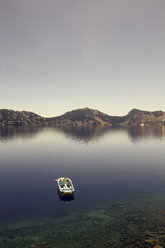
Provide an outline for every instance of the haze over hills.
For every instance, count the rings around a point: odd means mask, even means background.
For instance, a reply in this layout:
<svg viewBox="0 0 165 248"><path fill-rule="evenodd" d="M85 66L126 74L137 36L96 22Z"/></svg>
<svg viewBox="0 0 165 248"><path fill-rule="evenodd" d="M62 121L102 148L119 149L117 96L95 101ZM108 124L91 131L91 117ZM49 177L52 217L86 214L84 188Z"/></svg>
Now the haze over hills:
<svg viewBox="0 0 165 248"><path fill-rule="evenodd" d="M86 108L82 108L84 109L79 109L67 112L62 115L57 117L47 118L43 117L31 112L25 111L17 111L5 109L0 109L0 125L6 126L4 125L21 126L99 126L113 126L111 127L120 126L125 126L148 125L165 125L165 112L161 111L144 111L136 109L132 109L127 115L123 116L111 116L94 109Z"/></svg>

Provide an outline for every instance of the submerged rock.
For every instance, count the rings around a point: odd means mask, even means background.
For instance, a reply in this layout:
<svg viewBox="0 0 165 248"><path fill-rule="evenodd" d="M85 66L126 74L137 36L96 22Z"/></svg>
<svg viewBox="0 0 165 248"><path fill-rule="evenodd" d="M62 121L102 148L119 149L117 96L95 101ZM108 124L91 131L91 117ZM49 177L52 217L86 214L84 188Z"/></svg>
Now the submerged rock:
<svg viewBox="0 0 165 248"><path fill-rule="evenodd" d="M68 218L55 221L56 220L46 220L38 224L24 226L17 228L2 230L0 236L0 247L10 248L12 247L23 248L62 248L66 246L70 248L115 248L123 247L121 248L142 248L146 247L147 248L151 247L160 248L165 247L165 217L164 213L165 197L149 198L141 200L129 201L117 204L115 206L110 206L103 209L94 209L89 211L85 211Z"/></svg>

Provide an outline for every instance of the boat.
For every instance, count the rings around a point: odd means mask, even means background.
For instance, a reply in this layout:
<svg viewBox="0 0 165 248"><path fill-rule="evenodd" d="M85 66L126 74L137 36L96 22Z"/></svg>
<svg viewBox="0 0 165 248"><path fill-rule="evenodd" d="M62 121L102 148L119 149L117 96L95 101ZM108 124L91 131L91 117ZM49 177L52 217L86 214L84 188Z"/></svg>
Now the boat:
<svg viewBox="0 0 165 248"><path fill-rule="evenodd" d="M59 189L60 194L63 196L69 196L73 195L75 190L74 189L73 183L72 183L71 179L70 179L66 177L62 177L55 180L57 182Z"/></svg>

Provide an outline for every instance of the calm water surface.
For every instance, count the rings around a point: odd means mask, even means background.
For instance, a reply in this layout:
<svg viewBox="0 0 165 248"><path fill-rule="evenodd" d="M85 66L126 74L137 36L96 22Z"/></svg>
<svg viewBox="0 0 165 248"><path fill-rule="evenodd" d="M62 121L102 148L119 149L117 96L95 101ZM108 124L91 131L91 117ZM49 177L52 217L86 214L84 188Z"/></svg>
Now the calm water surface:
<svg viewBox="0 0 165 248"><path fill-rule="evenodd" d="M70 237L63 237L63 240L72 247L144 247L144 244L133 244L121 243L121 238L118 237L120 230L113 228L113 235L109 238L104 237L104 240L98 246L92 242L93 238L89 234L93 232L97 233L98 229L97 224L90 226L99 217L102 224L102 230L106 230L110 211L111 213L111 219L117 217L116 208L121 215L122 209L127 209L127 216L133 209L136 214L135 207L143 203L143 207L139 207L140 211L145 208L148 200L150 206L161 207L161 211L164 211L165 202L164 198L165 188L165 127L140 127L127 130L123 129L103 129L97 128L80 128L82 129L70 128L61 129L53 128L30 129L12 128L1 128L0 135L0 217L2 233L0 233L1 240L0 247L65 247L56 237L52 242L53 232L49 238L43 238L42 230L33 238L24 233L24 241L15 239L20 235L21 226L27 226L28 222L33 221L33 230L35 225L39 225L39 220L44 224L48 221L62 221L67 223L67 217L72 216L68 224L73 224L69 229L74 229L77 222L75 215L82 224L86 217L85 227L91 226L82 232L88 236L83 236L81 240L74 239L72 234L77 232L72 230ZM76 192L73 200L69 202L62 201L57 192L57 185L53 180L62 176L70 177L74 184ZM153 246L148 246L152 243L146 243L146 247L153 247L158 244L153 243ZM47 226L47 232L52 233L51 228ZM115 241L111 238L117 234ZM13 230L17 231L17 235L12 233ZM25 242L25 235L29 238ZM53 230L58 227L54 224ZM126 218L124 224L129 222ZM16 229L19 222L19 230ZM160 204L155 204L157 200ZM58 228L55 232L57 236Z"/></svg>

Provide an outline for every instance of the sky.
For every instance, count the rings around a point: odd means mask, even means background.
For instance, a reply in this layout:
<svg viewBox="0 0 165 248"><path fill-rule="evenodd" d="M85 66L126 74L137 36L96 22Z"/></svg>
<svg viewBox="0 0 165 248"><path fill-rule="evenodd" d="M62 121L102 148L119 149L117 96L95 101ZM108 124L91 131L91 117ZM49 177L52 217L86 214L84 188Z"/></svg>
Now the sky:
<svg viewBox="0 0 165 248"><path fill-rule="evenodd" d="M87 107L99 110L110 115L125 115L133 108L145 110L165 110L165 11L165 0L45 0L0 0L0 109L7 109L31 111L46 117L57 116L74 109Z"/></svg>

